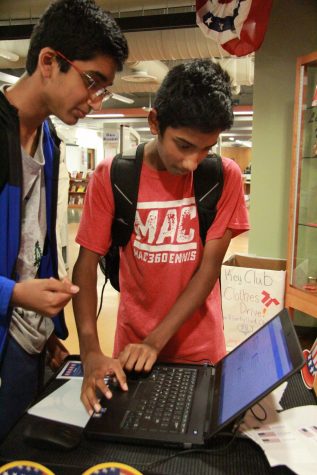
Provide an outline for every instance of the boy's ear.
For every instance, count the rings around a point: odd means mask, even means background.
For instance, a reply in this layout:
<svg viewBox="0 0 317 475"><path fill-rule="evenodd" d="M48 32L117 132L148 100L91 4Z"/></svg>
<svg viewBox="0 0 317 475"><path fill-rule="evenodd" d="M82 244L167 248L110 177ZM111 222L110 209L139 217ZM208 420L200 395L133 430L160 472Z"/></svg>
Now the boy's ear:
<svg viewBox="0 0 317 475"><path fill-rule="evenodd" d="M159 133L159 124L157 118L157 112L155 109L151 109L148 116L148 121L151 133L154 135L158 135Z"/></svg>
<svg viewBox="0 0 317 475"><path fill-rule="evenodd" d="M46 48L42 48L39 54L38 63L38 67L42 73L43 77L48 78L51 76L52 69L54 62L55 54L53 50L51 48L45 47Z"/></svg>

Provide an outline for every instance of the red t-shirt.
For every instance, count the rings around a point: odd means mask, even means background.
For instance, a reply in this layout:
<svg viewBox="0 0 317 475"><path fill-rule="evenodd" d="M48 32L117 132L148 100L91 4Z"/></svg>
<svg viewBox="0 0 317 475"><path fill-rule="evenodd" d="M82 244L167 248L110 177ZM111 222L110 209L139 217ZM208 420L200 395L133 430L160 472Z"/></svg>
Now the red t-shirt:
<svg viewBox="0 0 317 475"><path fill-rule="evenodd" d="M138 201L134 229L130 241L121 253L120 268L120 299L114 348L115 357L129 343L142 341L161 321L186 287L200 263L203 250L199 233L199 225L193 189L193 174L173 175L166 171L154 170L143 163L139 188ZM164 361L201 363L208 362L215 363L226 354L219 283L218 281L206 301L182 326L163 349L159 358ZM76 240L78 244L101 255L106 253L111 241L111 225L114 213L114 204L110 179L111 160L101 162L95 171L88 187L83 213ZM240 169L233 160L223 158L224 184L222 195L218 203L216 217L207 234L206 241L222 237L227 229L231 229L234 237L249 228L247 211L245 206Z"/></svg>

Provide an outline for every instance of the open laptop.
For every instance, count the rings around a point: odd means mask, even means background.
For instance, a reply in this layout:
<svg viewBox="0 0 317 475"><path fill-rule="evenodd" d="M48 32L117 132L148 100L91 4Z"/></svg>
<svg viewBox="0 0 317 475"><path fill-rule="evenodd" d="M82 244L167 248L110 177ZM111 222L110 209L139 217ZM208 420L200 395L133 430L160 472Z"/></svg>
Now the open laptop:
<svg viewBox="0 0 317 475"><path fill-rule="evenodd" d="M234 421L246 411L303 366L304 360L295 329L285 308L215 365L156 364L148 375L134 375L128 378L129 392L124 392L117 388L113 388L114 394L111 400L101 399L102 412L91 417L84 430L87 437L107 440L143 444L177 446L187 448L204 445L206 441L219 432L226 426Z"/></svg>

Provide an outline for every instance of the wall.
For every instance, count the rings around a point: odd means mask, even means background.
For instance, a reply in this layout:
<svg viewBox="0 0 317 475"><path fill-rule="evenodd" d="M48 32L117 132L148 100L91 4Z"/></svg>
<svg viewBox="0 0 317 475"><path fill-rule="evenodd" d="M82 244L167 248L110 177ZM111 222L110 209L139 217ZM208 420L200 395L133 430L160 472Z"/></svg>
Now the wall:
<svg viewBox="0 0 317 475"><path fill-rule="evenodd" d="M242 173L251 162L252 154L252 150L251 148L243 147L221 147L221 155L226 156L224 157L232 158L239 166L241 170Z"/></svg>
<svg viewBox="0 0 317 475"><path fill-rule="evenodd" d="M249 252L262 256L280 257L285 259L287 252L287 235L290 171L292 144L292 128L295 85L295 65L297 57L311 52L317 49L317 0L274 0L268 30L263 44L256 54L255 65L254 100L253 140L252 157L252 188L250 210L251 230L249 236Z"/></svg>

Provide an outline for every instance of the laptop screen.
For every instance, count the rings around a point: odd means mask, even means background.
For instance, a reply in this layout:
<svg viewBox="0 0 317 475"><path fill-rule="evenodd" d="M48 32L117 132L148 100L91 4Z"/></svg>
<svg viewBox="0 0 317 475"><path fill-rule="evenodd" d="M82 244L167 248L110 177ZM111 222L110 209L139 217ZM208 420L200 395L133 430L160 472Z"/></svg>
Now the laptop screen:
<svg viewBox="0 0 317 475"><path fill-rule="evenodd" d="M285 333L282 326L280 317L273 319L242 344L226 356L223 360L219 401L218 424L222 424L247 406L274 385L291 372L293 365L288 349ZM265 364L261 361L265 354Z"/></svg>

